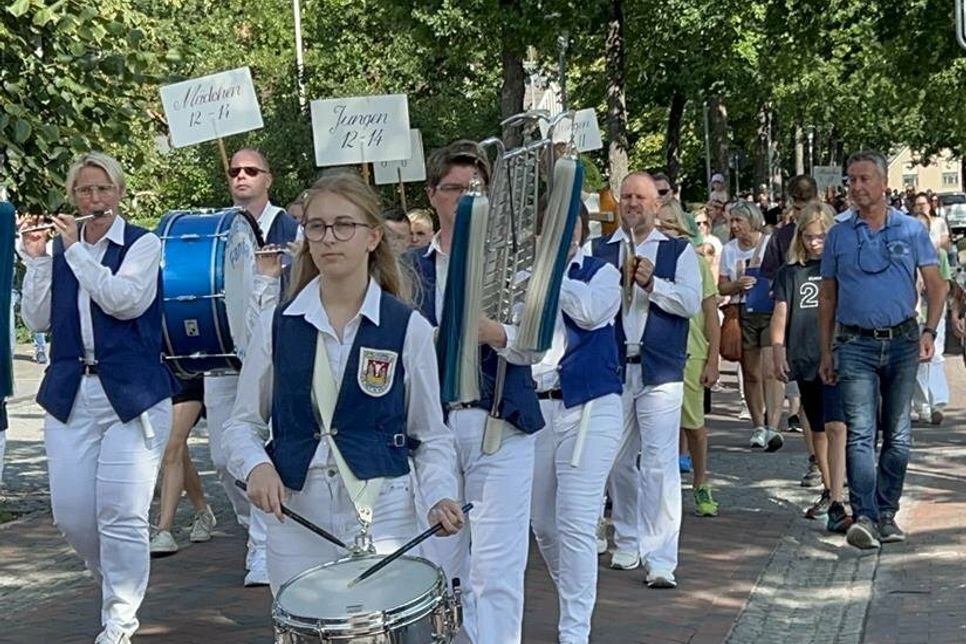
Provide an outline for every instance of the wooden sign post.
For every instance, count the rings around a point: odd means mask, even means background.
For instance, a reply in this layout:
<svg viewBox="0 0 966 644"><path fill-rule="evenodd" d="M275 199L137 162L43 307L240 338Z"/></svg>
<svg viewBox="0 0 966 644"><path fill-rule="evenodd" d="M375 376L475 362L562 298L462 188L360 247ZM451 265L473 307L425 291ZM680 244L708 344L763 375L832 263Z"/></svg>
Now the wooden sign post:
<svg viewBox="0 0 966 644"><path fill-rule="evenodd" d="M411 154L408 158L396 161L382 161L374 164L375 185L384 185L397 183L403 210L408 210L406 202L405 189L405 182L421 182L426 180L426 173L423 144L420 131L416 129L410 130Z"/></svg>

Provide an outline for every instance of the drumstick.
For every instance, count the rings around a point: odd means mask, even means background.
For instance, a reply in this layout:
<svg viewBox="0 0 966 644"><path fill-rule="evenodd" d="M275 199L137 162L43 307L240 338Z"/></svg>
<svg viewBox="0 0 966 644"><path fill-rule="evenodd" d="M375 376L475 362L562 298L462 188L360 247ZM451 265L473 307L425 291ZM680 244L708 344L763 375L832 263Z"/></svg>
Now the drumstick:
<svg viewBox="0 0 966 644"><path fill-rule="evenodd" d="M371 576L394 561L419 544L437 533L443 528L442 523L438 523L407 543L363 572L349 583L346 587L352 587ZM473 507L473 503L467 503L461 509L463 513L469 512Z"/></svg>
<svg viewBox="0 0 966 644"><path fill-rule="evenodd" d="M347 545L338 538L297 513L282 505L281 510L283 514L314 533L335 545L347 550L349 549ZM247 492L247 486L245 482L236 479L234 482L236 486L242 490Z"/></svg>

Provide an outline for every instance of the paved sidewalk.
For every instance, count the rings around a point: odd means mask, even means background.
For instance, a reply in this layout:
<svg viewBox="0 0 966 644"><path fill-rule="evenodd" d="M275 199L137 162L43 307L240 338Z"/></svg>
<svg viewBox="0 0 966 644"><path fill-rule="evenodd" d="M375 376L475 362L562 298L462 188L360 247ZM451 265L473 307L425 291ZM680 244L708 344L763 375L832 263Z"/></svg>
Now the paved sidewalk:
<svg viewBox="0 0 966 644"><path fill-rule="evenodd" d="M955 403L942 427L915 427L916 443L899 520L910 534L906 544L890 544L879 554L860 554L800 515L816 494L797 485L806 463L800 436L786 434L786 448L771 455L747 449L748 427L734 420L737 396L734 390L715 396L710 463L721 516L711 519L694 517L687 475L678 591L655 591L644 588L642 571L620 572L606 568L610 556L601 557L598 604L594 615L593 636L597 642L966 642L966 434L961 430L966 379L960 357L951 357L946 364ZM27 400L12 404L4 507L32 512L0 529L0 642L91 642L98 629L98 591L51 521L46 500L40 409ZM186 531L177 536L184 546L176 556L154 560L150 587L140 614L142 625L135 642L216 644L271 641L270 600L268 590L242 588L245 534L230 518L228 503L215 482L204 436L194 435L190 447L220 522L211 543L188 544ZM524 642L556 642L557 598L539 554L533 547L528 568ZM39 371L31 361L17 359L16 370L21 382L35 381ZM190 519L188 503L182 503L177 524L186 525Z"/></svg>

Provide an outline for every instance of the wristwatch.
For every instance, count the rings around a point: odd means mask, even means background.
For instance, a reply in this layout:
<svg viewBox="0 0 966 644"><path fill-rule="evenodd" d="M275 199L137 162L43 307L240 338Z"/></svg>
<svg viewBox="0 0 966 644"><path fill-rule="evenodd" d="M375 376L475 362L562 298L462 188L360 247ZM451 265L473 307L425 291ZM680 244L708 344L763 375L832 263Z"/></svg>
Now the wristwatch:
<svg viewBox="0 0 966 644"><path fill-rule="evenodd" d="M934 341L937 337L937 331L933 329L928 327L923 327L922 332L923 334L928 333L932 336Z"/></svg>

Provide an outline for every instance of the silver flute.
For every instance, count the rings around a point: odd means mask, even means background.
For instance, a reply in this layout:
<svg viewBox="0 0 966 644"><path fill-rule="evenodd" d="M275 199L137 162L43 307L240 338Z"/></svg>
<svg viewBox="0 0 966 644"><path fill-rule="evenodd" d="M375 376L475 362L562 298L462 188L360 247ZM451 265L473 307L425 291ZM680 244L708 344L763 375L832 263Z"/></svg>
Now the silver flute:
<svg viewBox="0 0 966 644"><path fill-rule="evenodd" d="M260 249L255 251L253 255L258 256L283 255L291 256L292 254L291 250L284 248L272 248L268 249Z"/></svg>
<svg viewBox="0 0 966 644"><path fill-rule="evenodd" d="M81 216L75 218L75 222L82 223L91 219L107 216L113 214L113 210L106 210L104 211L96 211L88 215ZM51 223L46 223L40 225L24 228L19 231L21 234L37 232L48 230L55 228L55 224Z"/></svg>

